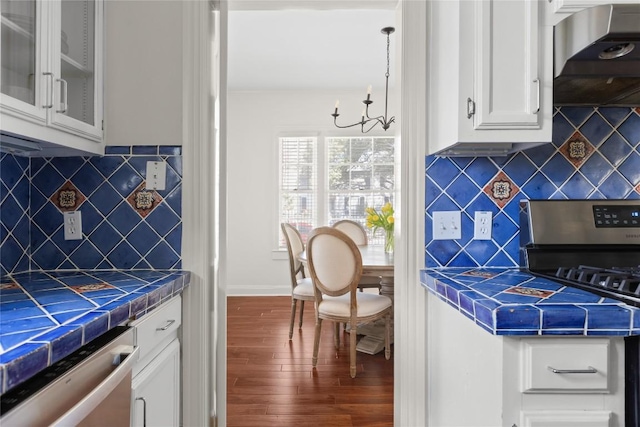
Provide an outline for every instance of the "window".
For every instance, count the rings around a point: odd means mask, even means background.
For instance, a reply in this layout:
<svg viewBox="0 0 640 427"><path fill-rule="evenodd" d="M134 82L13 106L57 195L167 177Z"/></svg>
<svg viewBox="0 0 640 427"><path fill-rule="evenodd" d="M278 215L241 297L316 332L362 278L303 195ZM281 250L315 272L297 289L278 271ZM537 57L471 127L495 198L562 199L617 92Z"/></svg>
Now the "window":
<svg viewBox="0 0 640 427"><path fill-rule="evenodd" d="M300 231L304 240L309 232L319 223L317 209L318 205L317 164L317 137L292 137L290 138L280 138L280 172L279 213L280 222L291 223ZM280 247L286 246L282 235L280 241Z"/></svg>
<svg viewBox="0 0 640 427"><path fill-rule="evenodd" d="M288 137L280 139L280 201L279 222L287 222L295 224L305 240L307 234L315 227L322 225L331 225L340 219L349 219L359 222L364 226L366 222L365 208L370 206L379 208L387 202L394 203L395 178L394 153L394 137ZM383 244L384 238L381 233L371 236L372 231L368 230L370 244ZM280 237L280 247L285 247L284 238Z"/></svg>

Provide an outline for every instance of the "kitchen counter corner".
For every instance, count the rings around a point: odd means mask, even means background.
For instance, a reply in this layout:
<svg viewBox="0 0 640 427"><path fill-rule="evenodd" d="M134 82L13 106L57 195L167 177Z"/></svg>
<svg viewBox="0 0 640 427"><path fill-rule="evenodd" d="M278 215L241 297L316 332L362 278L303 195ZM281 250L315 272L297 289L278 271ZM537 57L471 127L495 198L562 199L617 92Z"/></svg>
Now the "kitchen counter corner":
<svg viewBox="0 0 640 427"><path fill-rule="evenodd" d="M27 272L2 277L0 284L0 395L4 393L111 329L132 319L139 318L182 292L190 284L190 272L177 270L133 270L129 271L50 271Z"/></svg>
<svg viewBox="0 0 640 427"><path fill-rule="evenodd" d="M565 286L547 279L541 278L515 268L455 267L457 268L433 268L421 270L421 283L429 292L448 304L483 329L494 335L561 335L620 336L640 335L640 309L578 289Z"/></svg>

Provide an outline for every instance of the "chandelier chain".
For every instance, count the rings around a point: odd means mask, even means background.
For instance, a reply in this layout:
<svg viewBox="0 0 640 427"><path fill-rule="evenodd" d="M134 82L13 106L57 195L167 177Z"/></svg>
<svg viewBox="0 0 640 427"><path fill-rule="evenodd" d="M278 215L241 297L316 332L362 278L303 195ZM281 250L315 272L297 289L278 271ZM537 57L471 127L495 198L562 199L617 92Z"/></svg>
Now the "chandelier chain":
<svg viewBox="0 0 640 427"><path fill-rule="evenodd" d="M389 72L390 68L390 38L388 33L387 35L387 66L386 70L385 77L388 78L390 74Z"/></svg>

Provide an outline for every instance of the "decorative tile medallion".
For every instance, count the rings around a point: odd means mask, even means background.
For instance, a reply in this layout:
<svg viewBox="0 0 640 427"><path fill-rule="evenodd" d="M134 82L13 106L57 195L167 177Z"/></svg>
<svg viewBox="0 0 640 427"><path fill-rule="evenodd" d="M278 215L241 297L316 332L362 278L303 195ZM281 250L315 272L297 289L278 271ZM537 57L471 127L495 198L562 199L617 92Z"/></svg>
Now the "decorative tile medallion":
<svg viewBox="0 0 640 427"><path fill-rule="evenodd" d="M75 211L87 198L75 187L71 181L67 180L50 198L51 202L62 212L71 211Z"/></svg>
<svg viewBox="0 0 640 427"><path fill-rule="evenodd" d="M492 278L496 276L496 273L484 271L474 270L470 270L468 271L460 274L463 276L468 276L477 277L488 278L486 279Z"/></svg>
<svg viewBox="0 0 640 427"><path fill-rule="evenodd" d="M483 191L501 208L502 208L518 193L519 189L507 175L502 170L484 187Z"/></svg>
<svg viewBox="0 0 640 427"><path fill-rule="evenodd" d="M526 287L516 286L506 290L505 293L508 293L521 295L534 297L539 298L545 298L549 296L554 294L554 292L530 288Z"/></svg>
<svg viewBox="0 0 640 427"><path fill-rule="evenodd" d="M595 149L591 143L577 130L559 149L560 153L575 166L578 167L588 158Z"/></svg>
<svg viewBox="0 0 640 427"><path fill-rule="evenodd" d="M152 212L155 207L164 199L154 190L146 190L146 182L143 181L131 194L127 199L128 202L139 215L144 218Z"/></svg>
<svg viewBox="0 0 640 427"><path fill-rule="evenodd" d="M79 293L83 293L88 292L116 288L113 285L103 282L99 283L86 284L70 286L73 290Z"/></svg>
<svg viewBox="0 0 640 427"><path fill-rule="evenodd" d="M635 191L640 194L640 183L635 187Z"/></svg>

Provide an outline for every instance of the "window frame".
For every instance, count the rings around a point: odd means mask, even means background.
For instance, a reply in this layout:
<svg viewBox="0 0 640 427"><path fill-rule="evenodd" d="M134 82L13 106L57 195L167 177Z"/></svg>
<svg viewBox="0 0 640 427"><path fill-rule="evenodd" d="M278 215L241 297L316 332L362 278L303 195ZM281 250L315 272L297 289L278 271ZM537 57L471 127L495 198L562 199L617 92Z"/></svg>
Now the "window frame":
<svg viewBox="0 0 640 427"><path fill-rule="evenodd" d="M317 223L310 222L312 227L329 224L330 218L330 209L328 202L331 192L342 192L331 190L328 179L329 169L329 140L339 138L351 140L361 138L369 138L373 140L383 138L392 140L394 146L393 161L388 165L393 168L394 184L393 188L387 191L392 194L393 203L396 203L397 190L396 186L398 166L398 139L396 135L373 134L323 133L299 131L279 133L276 138L277 150L278 178L278 193L275 205L276 228L275 246L277 251L287 251L280 225L282 221L282 175L283 171L282 156L282 140L288 138L315 138L315 150L314 154L316 169L316 188L315 188L317 204L312 218L316 218ZM372 238L371 230L367 229L370 244L384 244L384 237ZM367 194L381 194L381 189L372 189L362 191Z"/></svg>

